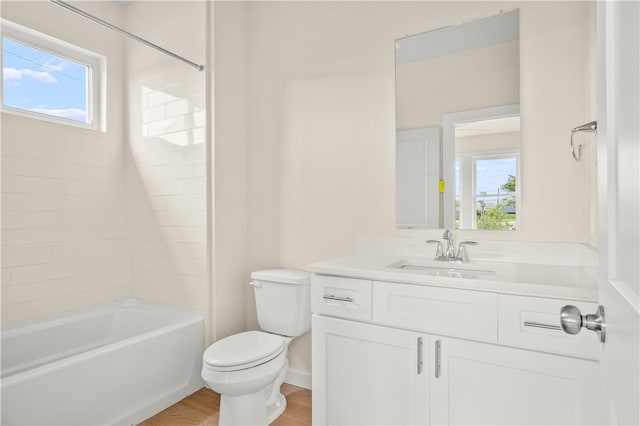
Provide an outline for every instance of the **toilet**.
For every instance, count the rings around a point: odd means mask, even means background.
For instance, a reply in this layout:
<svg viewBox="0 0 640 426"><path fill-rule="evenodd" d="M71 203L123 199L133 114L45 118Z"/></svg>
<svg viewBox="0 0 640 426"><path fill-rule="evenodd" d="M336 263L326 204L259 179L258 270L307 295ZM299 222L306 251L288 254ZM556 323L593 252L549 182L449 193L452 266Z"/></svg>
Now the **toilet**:
<svg viewBox="0 0 640 426"><path fill-rule="evenodd" d="M288 368L288 345L295 338L309 331L311 327L310 296L309 291L311 273L287 269L266 269L252 272L250 285L254 287L258 322L262 331L248 331L229 336L214 343L205 350L203 357L202 377L207 387L221 395L219 425L267 425L274 421L286 408L286 399L280 392L280 388L285 378Z"/></svg>

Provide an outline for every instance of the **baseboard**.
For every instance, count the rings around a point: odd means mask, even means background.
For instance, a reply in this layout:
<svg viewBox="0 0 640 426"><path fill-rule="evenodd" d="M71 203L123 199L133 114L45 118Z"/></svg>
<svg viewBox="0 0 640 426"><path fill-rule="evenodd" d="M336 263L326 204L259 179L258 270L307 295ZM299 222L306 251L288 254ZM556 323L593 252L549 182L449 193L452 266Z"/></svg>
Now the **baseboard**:
<svg viewBox="0 0 640 426"><path fill-rule="evenodd" d="M308 372L301 371L293 369L289 369L286 376L284 381L289 384L311 390L312 386L311 374Z"/></svg>

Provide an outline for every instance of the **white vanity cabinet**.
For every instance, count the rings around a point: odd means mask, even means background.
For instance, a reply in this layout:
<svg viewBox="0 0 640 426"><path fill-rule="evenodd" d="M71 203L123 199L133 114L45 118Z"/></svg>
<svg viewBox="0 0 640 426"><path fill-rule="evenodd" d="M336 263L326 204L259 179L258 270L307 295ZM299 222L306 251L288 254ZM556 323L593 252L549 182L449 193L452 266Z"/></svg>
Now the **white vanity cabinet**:
<svg viewBox="0 0 640 426"><path fill-rule="evenodd" d="M313 421L314 425L435 424L594 424L600 419L593 411L598 405L594 389L597 373L597 340L590 334L571 336L555 329L560 308L566 301L562 300L505 295L489 292L365 280L322 275L312 277L313 345ZM588 312L595 304L581 303Z"/></svg>
<svg viewBox="0 0 640 426"><path fill-rule="evenodd" d="M599 406L596 389L597 379L596 363L592 361L497 345L447 338L433 337L431 350L439 365L439 370L436 374L436 360L431 368L430 381L430 423L441 425L581 425L598 423L597 413L592 412ZM437 343L439 351L435 349Z"/></svg>
<svg viewBox="0 0 640 426"><path fill-rule="evenodd" d="M428 424L428 386L426 357L428 338L413 332L332 318L314 316L312 325L313 353L313 425L373 425ZM418 366L419 359L423 363Z"/></svg>

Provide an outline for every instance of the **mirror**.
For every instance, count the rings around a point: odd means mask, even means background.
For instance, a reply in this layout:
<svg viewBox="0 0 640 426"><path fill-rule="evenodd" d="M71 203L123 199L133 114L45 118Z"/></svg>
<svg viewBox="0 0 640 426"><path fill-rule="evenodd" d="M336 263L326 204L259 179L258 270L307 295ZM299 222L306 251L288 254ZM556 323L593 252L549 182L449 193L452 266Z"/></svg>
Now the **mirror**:
<svg viewBox="0 0 640 426"><path fill-rule="evenodd" d="M447 228L520 230L518 211L521 197L519 173L520 140L519 123L519 10L496 15L403 38L396 41L396 119L397 127L396 150L396 223L399 228Z"/></svg>

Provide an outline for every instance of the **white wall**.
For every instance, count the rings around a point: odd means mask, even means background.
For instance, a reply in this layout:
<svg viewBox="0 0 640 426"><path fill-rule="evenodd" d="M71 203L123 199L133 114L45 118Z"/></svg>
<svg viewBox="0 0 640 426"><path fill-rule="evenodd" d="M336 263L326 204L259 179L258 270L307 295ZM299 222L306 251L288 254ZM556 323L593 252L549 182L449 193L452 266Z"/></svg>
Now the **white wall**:
<svg viewBox="0 0 640 426"><path fill-rule="evenodd" d="M510 233L484 232L483 239L507 239L588 242L589 197L582 184L587 176L586 167L571 160L567 147L570 128L592 119L587 112L588 61L589 9L584 3L446 2L257 2L248 4L245 25L248 30L247 53L248 122L247 171L247 270L276 266L304 269L308 263L353 252L354 237L361 235L440 237L441 231L395 230L395 195L394 40L400 37L497 13L502 9L521 7L520 67L522 126L522 189L526 199L523 231ZM310 371L310 338L305 336L293 342L290 353L291 368ZM256 327L253 300L249 292L247 318L250 327ZM477 231L459 231L459 238L473 239ZM558 221L558 208L572 220ZM226 99L216 96L216 105L232 100L232 93ZM215 19L224 20L221 9ZM224 33L216 31L216 37L224 37Z"/></svg>
<svg viewBox="0 0 640 426"><path fill-rule="evenodd" d="M506 132L493 134L458 137L455 140L456 145L455 154L466 153L475 153L488 151L511 150L516 150L520 148L520 132Z"/></svg>
<svg viewBox="0 0 640 426"><path fill-rule="evenodd" d="M213 11L214 42L212 47L214 82L214 106L215 114L214 149L212 155L214 193L213 204L214 247L213 252L213 321L215 325L212 337L216 340L232 334L246 330L246 313L247 295L254 291L248 285L250 279L247 267L247 251L253 242L247 231L248 204L247 195L247 143L249 134L247 111L247 46L248 38L247 17L248 8L245 2L216 2Z"/></svg>
<svg viewBox="0 0 640 426"><path fill-rule="evenodd" d="M2 17L82 47L107 57L108 90L107 95L107 129L105 133L61 125L2 113L2 323L10 322L125 297L129 294L130 274L124 206L123 167L123 81L122 38L48 2L2 1ZM100 15L117 24L122 21L121 8L110 2L82 2L88 12Z"/></svg>

